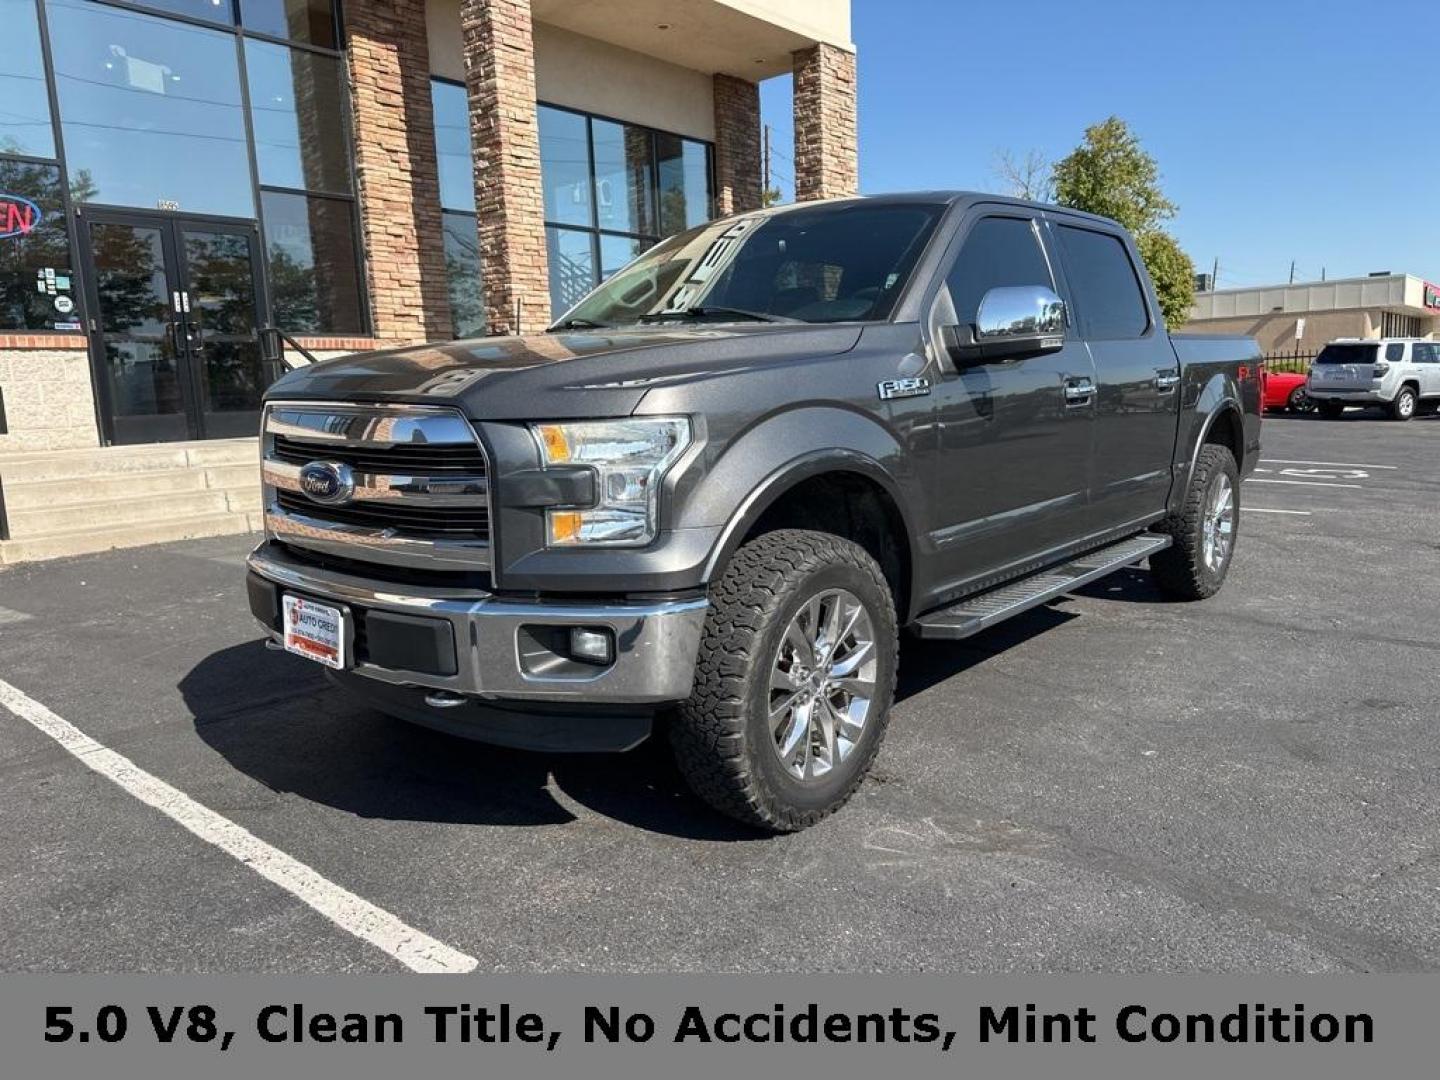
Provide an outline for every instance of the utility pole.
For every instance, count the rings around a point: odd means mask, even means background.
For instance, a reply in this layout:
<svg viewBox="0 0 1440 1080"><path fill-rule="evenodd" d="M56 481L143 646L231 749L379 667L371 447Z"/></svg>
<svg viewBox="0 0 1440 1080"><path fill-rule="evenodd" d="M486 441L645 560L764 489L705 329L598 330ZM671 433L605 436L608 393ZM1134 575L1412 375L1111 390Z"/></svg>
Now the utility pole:
<svg viewBox="0 0 1440 1080"><path fill-rule="evenodd" d="M1326 269L1322 266L1321 274L1320 279L1323 283L1326 279Z"/></svg>
<svg viewBox="0 0 1440 1080"><path fill-rule="evenodd" d="M763 130L763 173L762 200L768 192L772 191L771 172L771 140L772 126L766 123Z"/></svg>
<svg viewBox="0 0 1440 1080"><path fill-rule="evenodd" d="M1218 256L1216 256L1213 261L1212 265L1211 284L1211 289L1214 290L1218 288Z"/></svg>
<svg viewBox="0 0 1440 1080"><path fill-rule="evenodd" d="M1293 285L1295 280L1296 265L1295 260L1292 259L1290 266L1289 283Z"/></svg>

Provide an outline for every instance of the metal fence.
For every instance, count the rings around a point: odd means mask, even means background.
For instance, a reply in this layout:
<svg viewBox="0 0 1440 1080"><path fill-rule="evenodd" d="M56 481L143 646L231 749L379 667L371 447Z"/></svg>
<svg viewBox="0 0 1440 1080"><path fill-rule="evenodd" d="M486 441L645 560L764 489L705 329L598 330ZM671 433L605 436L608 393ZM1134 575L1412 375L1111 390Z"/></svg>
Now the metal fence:
<svg viewBox="0 0 1440 1080"><path fill-rule="evenodd" d="M1265 355L1264 362L1266 369L1272 373L1287 372L1302 374L1308 373L1311 362L1315 359L1317 353L1313 352L1291 351L1293 352L1274 352Z"/></svg>

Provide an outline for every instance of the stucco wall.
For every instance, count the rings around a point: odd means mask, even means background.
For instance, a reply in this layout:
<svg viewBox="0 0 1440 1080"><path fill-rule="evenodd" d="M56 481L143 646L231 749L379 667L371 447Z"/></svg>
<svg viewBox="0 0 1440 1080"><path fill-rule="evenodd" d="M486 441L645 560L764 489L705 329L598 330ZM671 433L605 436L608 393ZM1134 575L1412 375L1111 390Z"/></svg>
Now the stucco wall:
<svg viewBox="0 0 1440 1080"><path fill-rule="evenodd" d="M705 140L714 139L713 103L710 74L689 69L538 22L534 26L537 98L546 101ZM463 82L464 71L458 0L427 0L426 13L431 70L436 76Z"/></svg>
<svg viewBox="0 0 1440 1080"><path fill-rule="evenodd" d="M1279 312L1253 316L1213 319L1193 320L1185 325L1181 332L1254 336L1264 353L1283 352L1315 353L1331 340L1346 337L1377 337L1380 331L1380 313L1359 309L1350 310L1312 313L1293 313ZM1304 331L1301 339L1296 337L1297 321L1304 318Z"/></svg>
<svg viewBox="0 0 1440 1080"><path fill-rule="evenodd" d="M86 349L70 347L16 348L0 344L0 390L3 394L7 433L0 435L0 454L91 447L99 445L89 363Z"/></svg>

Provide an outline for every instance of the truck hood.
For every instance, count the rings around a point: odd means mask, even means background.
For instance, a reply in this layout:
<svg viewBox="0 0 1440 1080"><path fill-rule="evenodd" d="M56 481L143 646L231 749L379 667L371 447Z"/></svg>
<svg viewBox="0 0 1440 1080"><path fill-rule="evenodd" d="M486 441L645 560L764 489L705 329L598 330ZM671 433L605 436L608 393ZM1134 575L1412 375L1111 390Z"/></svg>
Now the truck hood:
<svg viewBox="0 0 1440 1080"><path fill-rule="evenodd" d="M384 401L459 405L472 419L507 420L620 416L631 414L649 389L737 373L751 367L837 354L853 348L862 332L857 325L746 324L620 329L477 339L350 355L304 367L285 375L269 389L266 400Z"/></svg>

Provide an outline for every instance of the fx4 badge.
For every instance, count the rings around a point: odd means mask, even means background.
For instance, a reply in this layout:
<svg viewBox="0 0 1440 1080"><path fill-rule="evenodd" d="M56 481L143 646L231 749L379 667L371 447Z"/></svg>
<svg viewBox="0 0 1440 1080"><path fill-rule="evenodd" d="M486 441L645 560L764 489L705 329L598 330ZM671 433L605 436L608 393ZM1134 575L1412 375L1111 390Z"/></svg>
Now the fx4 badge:
<svg viewBox="0 0 1440 1080"><path fill-rule="evenodd" d="M923 377L911 377L882 381L877 384L878 393L880 400L887 400L930 395L930 381Z"/></svg>

